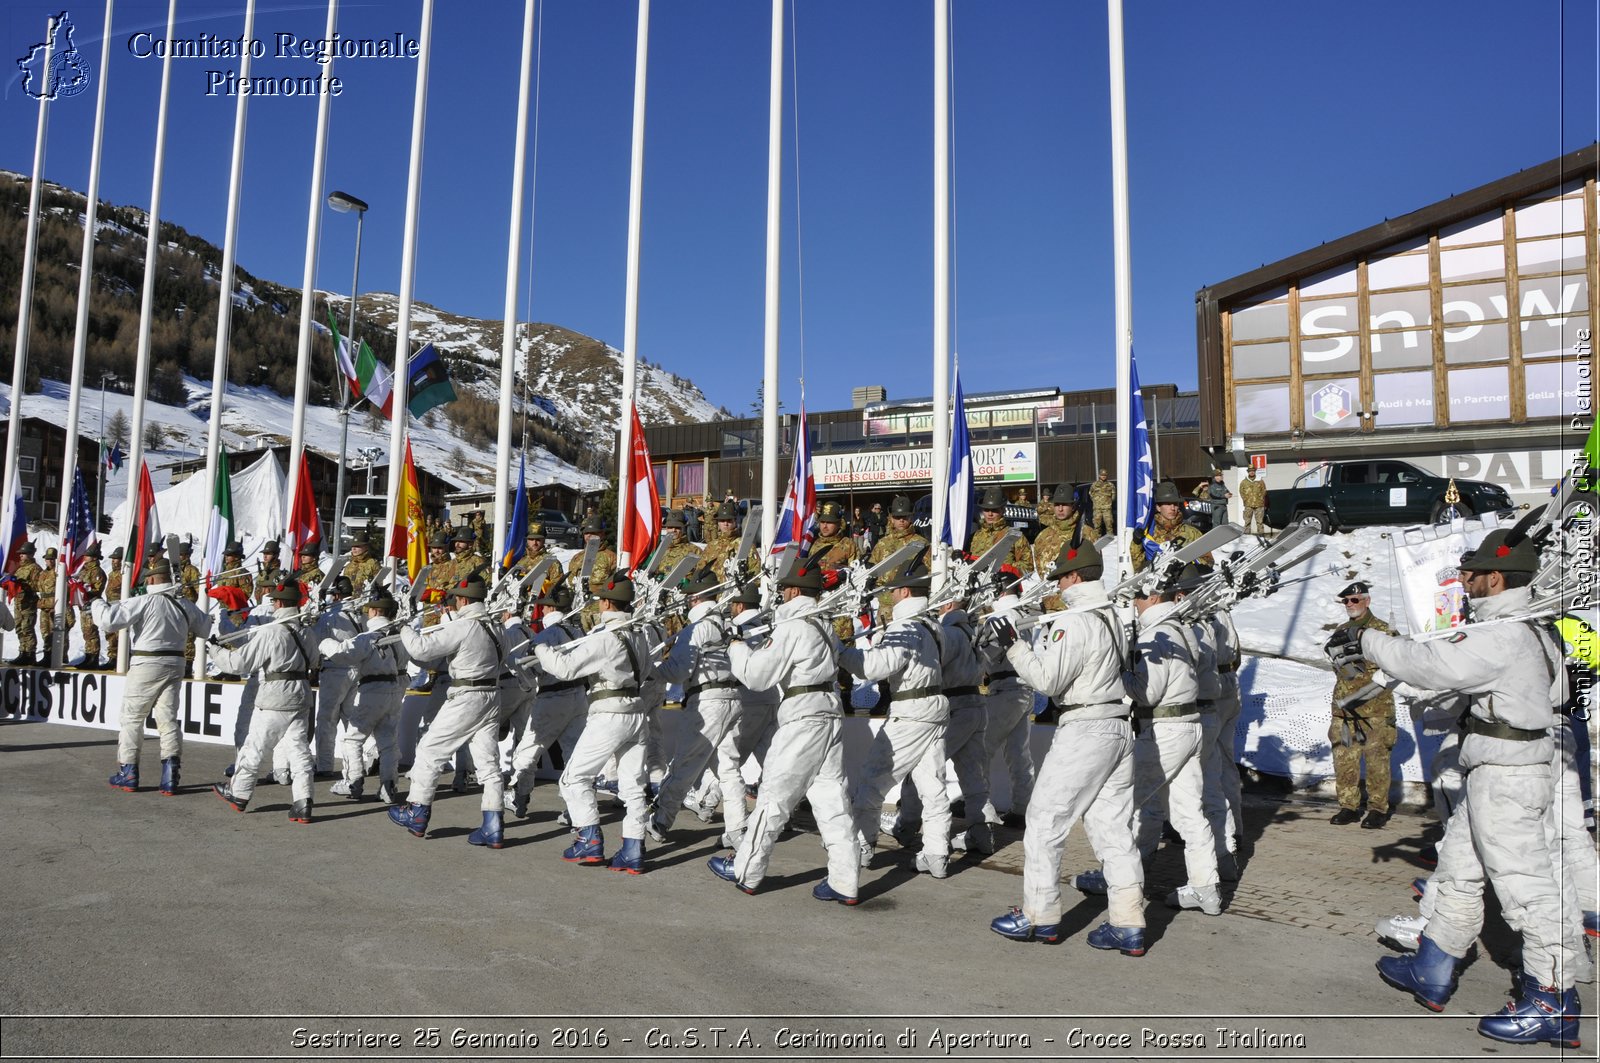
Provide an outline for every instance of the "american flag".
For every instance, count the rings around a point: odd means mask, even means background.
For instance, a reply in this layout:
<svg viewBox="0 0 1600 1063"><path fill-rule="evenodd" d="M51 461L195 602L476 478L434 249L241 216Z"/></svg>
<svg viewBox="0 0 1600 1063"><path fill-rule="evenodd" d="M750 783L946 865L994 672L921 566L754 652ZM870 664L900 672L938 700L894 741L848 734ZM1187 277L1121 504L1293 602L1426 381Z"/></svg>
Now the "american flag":
<svg viewBox="0 0 1600 1063"><path fill-rule="evenodd" d="M84 552L99 542L81 469L75 467L73 485L70 497L64 543L64 556L63 563L75 605L81 605L83 590L82 584L75 577L85 560Z"/></svg>
<svg viewBox="0 0 1600 1063"><path fill-rule="evenodd" d="M794 451L794 461L787 493L778 518L771 550L775 553L790 542L798 543L800 557L806 557L816 534L816 498L804 404L802 400Z"/></svg>

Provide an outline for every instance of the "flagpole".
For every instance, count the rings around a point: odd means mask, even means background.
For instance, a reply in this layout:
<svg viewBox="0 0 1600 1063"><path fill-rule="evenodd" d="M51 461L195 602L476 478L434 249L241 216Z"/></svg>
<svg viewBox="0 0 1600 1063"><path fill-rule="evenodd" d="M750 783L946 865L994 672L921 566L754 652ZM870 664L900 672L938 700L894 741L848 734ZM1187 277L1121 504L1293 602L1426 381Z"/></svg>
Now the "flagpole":
<svg viewBox="0 0 1600 1063"><path fill-rule="evenodd" d="M104 445L106 424L104 411L105 403L105 384L107 376L102 373L101 384L101 397L99 417L99 430L101 457L98 468L97 492L95 510L96 532L103 518L104 492L108 454Z"/></svg>
<svg viewBox="0 0 1600 1063"><path fill-rule="evenodd" d="M315 312L315 283L320 244L328 133L330 122L332 93L326 90L332 75L334 60L331 49L326 64L321 67L319 78L321 87L313 157L303 274L302 299L298 343L295 394L288 465L288 501L290 517L286 525L292 535L295 531L292 518L294 501L298 496L305 437L305 421L310 387L313 324ZM329 0L324 40L334 40L340 0ZM286 542L286 549L298 549L301 544L297 539L292 547ZM343 466L344 456L342 448L338 459ZM334 543L334 553L338 553L338 542Z"/></svg>
<svg viewBox="0 0 1600 1063"><path fill-rule="evenodd" d="M621 400L619 404L620 442L618 454L618 487L617 554L620 561L623 553L623 533L627 523L623 516L631 502L632 484L623 483L631 466L632 442L631 432L637 352L637 329L646 92L650 0L639 0L636 51L630 178L628 236L625 293L625 324Z"/></svg>
<svg viewBox="0 0 1600 1063"><path fill-rule="evenodd" d="M764 316L763 425L761 501L762 507L761 543L770 544L774 541L778 511L778 457L779 341L781 273L781 182L783 118L782 114L783 92L784 0L773 0L770 54L765 310Z"/></svg>
<svg viewBox="0 0 1600 1063"><path fill-rule="evenodd" d="M948 502L947 489L949 474L950 422L949 376L950 332L949 61L949 0L934 0L934 169L933 386L932 463L930 487L932 506L930 540L936 542L943 529ZM934 550L933 558L936 586L943 581L946 551Z"/></svg>
<svg viewBox="0 0 1600 1063"><path fill-rule="evenodd" d="M536 0L525 0L522 50L509 225L499 398L498 445L495 487L494 543L500 551L494 570L498 575L501 561L510 545L505 541L510 518L505 503L508 496L513 410L517 328L516 305L520 287L519 265L521 257L522 213L526 171L525 162L531 91Z"/></svg>
<svg viewBox="0 0 1600 1063"><path fill-rule="evenodd" d="M56 569L56 606L55 629L60 635L53 643L50 667L61 668L70 634L68 623L66 546L74 479L70 472L76 468L83 380L88 334L88 312L91 293L106 100L109 70L114 0L106 0L99 83L86 202L72 365L69 386L69 402L64 442L58 527L63 559Z"/></svg>
<svg viewBox="0 0 1600 1063"><path fill-rule="evenodd" d="M4 509L5 520L9 522L17 502L14 491L18 484L17 474L21 434L21 404L26 382L26 374L42 184L42 173L46 142L48 112L49 72L52 60L56 20L52 15L47 20L47 35L41 71L45 79L39 104L32 177L19 298L18 320L6 450L5 454ZM8 556L13 544L6 542Z"/></svg>
<svg viewBox="0 0 1600 1063"><path fill-rule="evenodd" d="M207 498L214 500L217 490L223 409L225 405L234 280L237 260L237 236L249 94L241 93L236 104L223 258L218 278L219 300L213 369L206 465ZM246 0L245 17L242 39L252 40L256 0ZM210 560L228 545L212 543L208 519L206 578L214 571ZM204 676L206 654L203 643L197 641L193 676ZM242 49L239 76L241 82L248 81L251 67L250 49Z"/></svg>
<svg viewBox="0 0 1600 1063"><path fill-rule="evenodd" d="M132 527L137 527L137 491L144 460L143 432L145 401L149 385L154 293L159 244L161 198L164 179L164 164L173 49L168 49L163 59L153 163L152 186L147 222L147 235L133 399L133 416L130 431L130 441L128 510ZM121 597L129 598L138 577L130 555L123 566ZM174 40L177 17L177 0L169 0L165 40ZM117 666L119 672L127 671L131 639L120 639Z"/></svg>
<svg viewBox="0 0 1600 1063"><path fill-rule="evenodd" d="M1115 343L1117 399L1115 465L1121 511L1117 518L1119 555L1123 557L1130 534L1127 520L1133 483L1130 367L1132 346L1128 173L1122 0L1108 0L1108 26L1111 110L1115 309Z"/></svg>
<svg viewBox="0 0 1600 1063"><path fill-rule="evenodd" d="M397 473L397 463L404 454L408 419L410 338L416 265L416 244L419 220L421 175L431 46L434 0L423 0L418 43L417 74L414 97L408 182L396 340L396 364L392 388L387 525L392 530L403 517L400 508L400 494L403 472ZM398 571L398 559L388 558L391 569Z"/></svg>

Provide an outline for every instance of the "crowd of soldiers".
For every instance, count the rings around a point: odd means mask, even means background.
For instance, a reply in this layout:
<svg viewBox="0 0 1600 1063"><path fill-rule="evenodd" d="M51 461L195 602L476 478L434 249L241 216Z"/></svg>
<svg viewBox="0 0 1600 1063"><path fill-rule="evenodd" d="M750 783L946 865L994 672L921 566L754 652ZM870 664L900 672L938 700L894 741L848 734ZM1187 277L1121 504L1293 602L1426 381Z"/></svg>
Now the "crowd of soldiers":
<svg viewBox="0 0 1600 1063"><path fill-rule="evenodd" d="M293 791L290 819L312 822L314 780L332 769L334 733L346 727L334 796L360 801L374 765L390 820L417 838L428 837L443 774L473 763L483 799L470 845L503 848L507 815L525 818L540 756L558 745L564 754L559 787L572 840L562 859L636 875L648 870L646 844L669 844L682 811L725 826L710 872L748 894L761 889L775 841L805 803L827 850L827 876L811 891L817 900L854 907L884 831L913 851L916 871L944 879L954 851L993 853L998 824L1024 828L1022 903L990 921L993 932L1013 941L1055 943L1064 938L1061 861L1069 833L1081 820L1100 866L1071 877L1079 893L1106 897L1107 915L1084 939L1093 948L1145 955L1145 869L1165 828L1182 838L1187 881L1165 898L1171 908L1217 916L1240 873L1241 790L1232 748L1239 705L1240 642L1227 608L1192 614L1180 607L1211 575L1209 554L1136 590L1130 633L1102 583L1107 561L1068 484L1050 495L1050 523L1035 540L1011 543L1000 491L984 493L970 555L1003 547L992 597L935 596L927 541L914 530L911 500L896 496L867 564L881 564L909 545L916 557L878 575L875 608L822 608L845 569L860 563L841 507L824 502L809 555L777 580L779 600L764 609L755 561L731 500L710 513L715 531L698 547L674 513L644 571L654 576L685 570L685 616L635 616L636 583L602 544L525 586L520 601L490 594L491 573L469 525L455 531L452 557L439 544L421 581L422 622L396 623L396 602L352 560L332 599L365 610L364 622L307 621L304 585L291 577L253 591L271 606L251 613L237 642L211 639L220 664L257 684L230 780L212 789L235 810L245 813L269 758L282 761ZM1522 994L1479 1028L1500 1041L1575 1044L1582 933L1595 927L1593 891L1566 891L1542 821L1551 804L1555 683L1561 657L1522 624L1423 645L1395 636L1366 612L1370 588L1357 581L1340 593L1352 621L1339 631L1358 676L1377 668L1425 689L1458 691L1469 704L1459 758L1466 781L1442 841L1412 953L1380 962L1381 977L1436 1011L1450 998L1455 968L1482 926L1484 881L1495 884L1525 939ZM130 630L137 671L130 673L114 788L136 789L143 719L156 717L166 793L176 793L181 745L174 694L184 638L207 635L206 615L176 592L171 566L161 557L147 565L147 594L92 609L104 630ZM1370 700L1335 705L1342 824L1360 818L1346 792L1350 763L1368 757L1368 829L1387 821L1387 747L1371 726L1350 742L1351 730L1384 710ZM1461 566L1483 617L1515 616L1533 562L1497 531ZM1130 539L1128 566L1135 572L1199 538L1172 483L1155 489L1153 521ZM418 742L402 800L395 731L410 667L435 677L436 708ZM883 716L855 778L844 772L842 720L858 681L876 686ZM1057 726L1047 754L1036 764L1028 740L1036 694L1054 705ZM671 761L663 760L659 713L671 686L682 690L680 737ZM619 844L608 854L596 795L611 792L624 805ZM313 678L346 669L342 710L325 716ZM533 524L514 575L529 576L546 556L542 528ZM1011 777L1011 808L996 808L988 774L997 754ZM1053 591L1031 607L1022 592L1036 578ZM743 772L754 758L761 777L749 806ZM948 765L953 765L961 804L950 801ZM594 520L582 526L586 541L603 537ZM902 794L893 814L883 804L896 785Z"/></svg>

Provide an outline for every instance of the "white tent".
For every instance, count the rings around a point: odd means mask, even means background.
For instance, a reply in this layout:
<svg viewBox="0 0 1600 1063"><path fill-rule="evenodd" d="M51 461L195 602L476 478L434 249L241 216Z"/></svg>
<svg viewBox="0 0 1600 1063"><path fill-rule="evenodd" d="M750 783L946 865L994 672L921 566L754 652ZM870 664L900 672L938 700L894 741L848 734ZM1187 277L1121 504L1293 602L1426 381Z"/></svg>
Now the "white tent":
<svg viewBox="0 0 1600 1063"><path fill-rule="evenodd" d="M247 560L254 560L265 540L281 540L285 529L286 476L273 453L269 451L253 464L231 478L235 538L244 545ZM164 534L173 534L194 541L196 564L203 555L205 534L209 524L212 501L204 475L198 473L155 495L160 526ZM126 544L131 526L131 504L126 500L112 512L112 531L106 541L115 545Z"/></svg>

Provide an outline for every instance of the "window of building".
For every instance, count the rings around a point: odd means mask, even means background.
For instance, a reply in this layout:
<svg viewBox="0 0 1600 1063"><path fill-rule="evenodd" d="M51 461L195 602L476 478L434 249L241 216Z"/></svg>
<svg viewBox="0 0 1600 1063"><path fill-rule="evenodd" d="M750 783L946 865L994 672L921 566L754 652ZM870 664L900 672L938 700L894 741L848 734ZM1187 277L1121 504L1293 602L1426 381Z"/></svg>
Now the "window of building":
<svg viewBox="0 0 1600 1063"><path fill-rule="evenodd" d="M18 456L18 468L21 473L33 474L37 468L37 459L33 456L24 454Z"/></svg>
<svg viewBox="0 0 1600 1063"><path fill-rule="evenodd" d="M1286 433L1291 429L1289 394L1289 386L1287 382L1273 384L1240 386L1235 389L1236 423L1240 432L1265 434Z"/></svg>
<svg viewBox="0 0 1600 1063"><path fill-rule="evenodd" d="M700 495L705 493L705 465L698 463L685 463L674 466L677 483L675 495Z"/></svg>
<svg viewBox="0 0 1600 1063"><path fill-rule="evenodd" d="M1421 372L1379 373L1374 375L1374 399L1377 412L1376 428L1424 425L1431 425L1435 422L1432 371Z"/></svg>
<svg viewBox="0 0 1600 1063"><path fill-rule="evenodd" d="M1510 393L1507 368L1502 366L1450 370L1447 375L1449 402L1449 418L1451 422L1502 420L1509 420L1511 412Z"/></svg>

